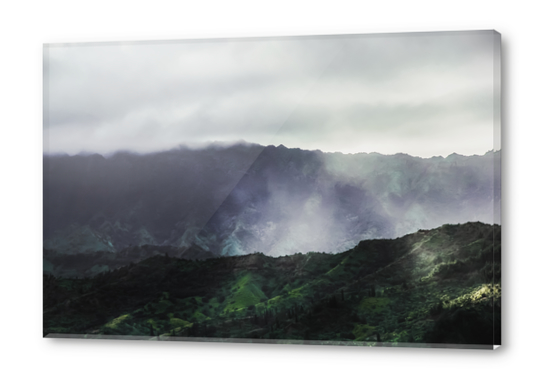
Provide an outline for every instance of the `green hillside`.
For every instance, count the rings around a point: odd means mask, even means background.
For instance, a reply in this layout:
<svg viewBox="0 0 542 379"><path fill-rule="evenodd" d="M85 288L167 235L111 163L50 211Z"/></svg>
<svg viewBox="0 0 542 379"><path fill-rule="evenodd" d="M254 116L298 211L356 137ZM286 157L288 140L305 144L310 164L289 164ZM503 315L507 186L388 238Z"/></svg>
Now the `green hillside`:
<svg viewBox="0 0 542 379"><path fill-rule="evenodd" d="M84 278L60 278L47 273L44 277L44 335L53 337L70 335L87 337L136 336L143 338L166 340L186 339L213 340L236 338L285 342L334 343L358 345L429 346L436 344L462 344L485 347L500 343L500 227L477 223L468 223L459 225L447 225L431 230L424 230L392 240L369 240L360 242L355 248L339 254L311 252L274 258L258 253L250 255L193 260L178 259L165 254L158 254L139 262Z"/></svg>

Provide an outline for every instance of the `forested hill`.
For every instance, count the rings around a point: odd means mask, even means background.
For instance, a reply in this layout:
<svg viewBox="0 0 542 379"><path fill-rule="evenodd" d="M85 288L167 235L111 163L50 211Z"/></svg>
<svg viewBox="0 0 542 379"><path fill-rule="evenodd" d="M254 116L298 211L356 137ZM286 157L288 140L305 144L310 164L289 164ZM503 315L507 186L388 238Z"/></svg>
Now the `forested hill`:
<svg viewBox="0 0 542 379"><path fill-rule="evenodd" d="M44 275L44 335L57 336L75 335L92 337L120 335L149 339L191 339L216 340L231 338L324 342L331 341L365 345L403 343L424 346L437 343L466 344L474 347L489 348L500 343L500 226L477 223L445 225L435 229L419 231L400 238L361 241L353 248L337 255L314 252L273 258L260 253L233 257L217 257L204 260L191 260L176 258L165 252L131 264L86 278L61 278L50 275Z"/></svg>

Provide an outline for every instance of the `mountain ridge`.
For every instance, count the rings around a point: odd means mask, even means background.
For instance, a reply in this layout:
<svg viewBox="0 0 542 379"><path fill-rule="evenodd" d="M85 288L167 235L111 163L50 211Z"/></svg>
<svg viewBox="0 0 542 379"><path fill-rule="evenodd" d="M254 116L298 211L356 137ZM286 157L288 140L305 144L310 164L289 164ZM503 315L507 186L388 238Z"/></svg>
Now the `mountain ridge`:
<svg viewBox="0 0 542 379"><path fill-rule="evenodd" d="M493 177L494 167L500 160L500 151L478 156L457 156L450 163L447 158L418 158L402 154L386 155L375 153L343 154L264 146L249 143L195 150L180 149L150 154L117 153L107 158L97 154L84 156L44 156L44 248L66 253L98 251L108 245L111 251L119 251L128 246L149 244L188 247L195 244L218 255L231 255L262 251L270 255L291 254L297 249L304 250L340 251L353 246L360 239L395 237L423 228L431 228L448 222L453 223L472 221L494 222L493 206L501 199L495 197L495 188L500 189L500 177Z"/></svg>
<svg viewBox="0 0 542 379"><path fill-rule="evenodd" d="M171 148L149 152L140 152L133 150L128 150L124 149L103 153L84 151L73 154L69 154L65 152L56 152L44 153L44 157L71 157L80 156L84 157L93 156L97 156L108 159L118 154L132 155L139 156L152 155L183 150L194 151L210 149L220 150L240 146L254 146L276 148L284 148L292 150L301 150L326 154L339 154L346 155L369 154L374 154L383 156L406 155L414 158L425 159L441 158L445 159L451 156L470 157L483 156L492 153L500 153L502 149L491 149L482 154L473 154L467 155L454 152L450 153L446 156L438 155L427 157L423 157L407 153L401 152L386 154L373 151L361 151L353 153L349 153L337 151L323 151L319 149L305 149L297 147L288 147L283 144L275 145L263 145L258 143L242 140L229 143L225 143L218 141L210 142L194 146L183 144Z"/></svg>

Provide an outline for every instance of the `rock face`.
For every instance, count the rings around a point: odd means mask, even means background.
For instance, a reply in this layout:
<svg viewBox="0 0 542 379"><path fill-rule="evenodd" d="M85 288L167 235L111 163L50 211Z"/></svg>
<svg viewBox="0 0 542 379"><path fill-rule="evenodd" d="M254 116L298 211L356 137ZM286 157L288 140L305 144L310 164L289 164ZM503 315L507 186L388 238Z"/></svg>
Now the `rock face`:
<svg viewBox="0 0 542 379"><path fill-rule="evenodd" d="M429 229L448 223L479 221L491 224L500 222L500 152L489 152L481 157L454 155L424 159L401 154L387 156L374 153L345 154L245 144L228 147L211 147L199 150L180 149L159 153L143 155L119 153L107 158L98 155L84 156L44 156L44 245L49 249L70 253L102 250L119 251L132 245L165 245L185 248L196 246L215 255L237 255L258 252L274 256L313 251L340 252L352 247L362 239L393 238L422 229Z"/></svg>

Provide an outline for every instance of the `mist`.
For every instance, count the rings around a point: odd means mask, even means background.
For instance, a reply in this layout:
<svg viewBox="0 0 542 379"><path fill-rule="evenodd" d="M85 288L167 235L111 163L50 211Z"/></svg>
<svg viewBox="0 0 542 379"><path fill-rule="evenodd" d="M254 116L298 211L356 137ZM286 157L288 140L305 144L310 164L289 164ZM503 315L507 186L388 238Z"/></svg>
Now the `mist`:
<svg viewBox="0 0 542 379"><path fill-rule="evenodd" d="M187 249L196 246L215 255L238 255L262 252L267 255L276 256L314 251L336 253L350 249L362 240L378 238L394 238L423 229L471 221L499 224L500 178L495 172L499 172L500 152L492 152L479 156L454 155L425 159L399 154L392 155L327 153L245 143L231 146L212 146L202 149L176 149L162 153L146 154L119 153L106 158L100 155L78 156L48 156L44 158L44 235L46 248L73 253L102 250L119 251L127 247L147 244L170 246Z"/></svg>

